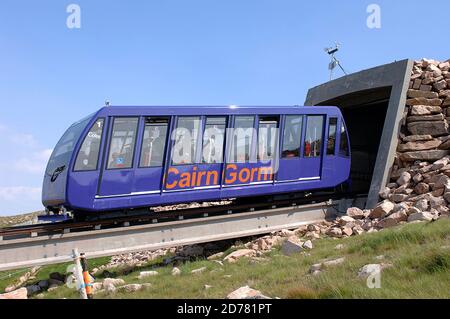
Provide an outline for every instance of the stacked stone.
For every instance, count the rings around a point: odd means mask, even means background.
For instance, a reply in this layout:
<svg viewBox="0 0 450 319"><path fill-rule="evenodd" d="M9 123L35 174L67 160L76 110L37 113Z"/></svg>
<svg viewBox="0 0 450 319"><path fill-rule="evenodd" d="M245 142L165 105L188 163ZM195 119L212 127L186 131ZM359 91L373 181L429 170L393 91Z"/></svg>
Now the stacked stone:
<svg viewBox="0 0 450 319"><path fill-rule="evenodd" d="M424 212L433 217L448 216L450 200L450 133L449 129L450 115L450 60L443 62L433 60L423 59L414 63L406 104L405 115L402 121L397 154L391 175L391 183L380 192L380 197L397 205L401 203L402 209L407 215Z"/></svg>

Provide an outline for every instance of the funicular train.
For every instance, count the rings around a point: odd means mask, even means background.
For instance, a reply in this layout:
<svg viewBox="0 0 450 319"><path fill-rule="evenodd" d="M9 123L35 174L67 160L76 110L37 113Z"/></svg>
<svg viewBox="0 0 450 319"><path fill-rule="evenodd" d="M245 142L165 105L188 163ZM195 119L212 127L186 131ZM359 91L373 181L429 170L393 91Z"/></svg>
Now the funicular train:
<svg viewBox="0 0 450 319"><path fill-rule="evenodd" d="M342 115L338 107L305 107L299 106L277 107L248 106L190 107L132 107L108 106L73 124L57 143L49 160L43 184L42 202L49 212L71 211L76 215L97 215L108 212L122 212L132 209L192 202L200 202L303 192L334 188L349 182L351 155L347 129Z"/></svg>

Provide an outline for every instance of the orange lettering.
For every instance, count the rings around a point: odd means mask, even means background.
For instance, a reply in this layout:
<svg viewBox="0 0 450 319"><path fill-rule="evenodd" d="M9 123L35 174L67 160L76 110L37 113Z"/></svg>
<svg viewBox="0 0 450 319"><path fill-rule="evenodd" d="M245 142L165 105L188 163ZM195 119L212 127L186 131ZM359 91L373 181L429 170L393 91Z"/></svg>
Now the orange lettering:
<svg viewBox="0 0 450 319"><path fill-rule="evenodd" d="M231 179L228 179L228 177L225 181L226 184L231 184L235 183L237 179L237 175L235 171L234 172L230 172L229 176L230 174ZM237 166L233 164L231 164L227 166L227 172L230 169L236 170L237 168Z"/></svg>
<svg viewBox="0 0 450 319"><path fill-rule="evenodd" d="M264 175L264 180L267 181L272 180L273 172L273 171L272 167L262 167L259 169L258 180L259 181L261 181L261 179Z"/></svg>
<svg viewBox="0 0 450 319"><path fill-rule="evenodd" d="M188 172L187 172L180 175L181 177L179 184L179 187L182 188L188 188L190 187L191 179L191 174Z"/></svg>
<svg viewBox="0 0 450 319"><path fill-rule="evenodd" d="M244 168L240 170L239 175L239 181L243 183L247 183L249 180L251 176L250 170L246 168ZM245 172L246 177L244 178L243 176Z"/></svg>
<svg viewBox="0 0 450 319"><path fill-rule="evenodd" d="M166 189L172 189L176 187L178 182L175 180L174 182L170 184L168 182L166 185ZM168 170L168 174L173 173L176 175L180 172L175 168L171 168ZM168 178L167 179L168 181Z"/></svg>
<svg viewBox="0 0 450 319"><path fill-rule="evenodd" d="M207 185L217 185L218 183L218 172L216 171L208 171L207 174L206 186ZM212 184L211 183L211 176L213 177L213 181Z"/></svg>
<svg viewBox="0 0 450 319"><path fill-rule="evenodd" d="M196 186L201 186L202 178L202 177L206 175L206 172L204 171L200 171L199 173L198 171L197 177L197 181Z"/></svg>

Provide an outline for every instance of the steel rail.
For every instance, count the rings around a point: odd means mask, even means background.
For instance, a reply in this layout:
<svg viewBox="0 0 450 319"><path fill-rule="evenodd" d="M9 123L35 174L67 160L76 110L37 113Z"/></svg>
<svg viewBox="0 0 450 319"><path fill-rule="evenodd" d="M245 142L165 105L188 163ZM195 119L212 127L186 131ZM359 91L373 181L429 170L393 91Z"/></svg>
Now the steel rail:
<svg viewBox="0 0 450 319"><path fill-rule="evenodd" d="M133 252L196 244L268 233L284 229L291 229L322 220L329 216L337 213L338 202L333 201L314 204L258 210L223 215L130 226L125 225L121 227L92 230L69 233L61 233L41 236L7 240L0 241L0 271L14 269L72 261L72 251L75 247L80 251L85 253L88 258L93 258Z"/></svg>

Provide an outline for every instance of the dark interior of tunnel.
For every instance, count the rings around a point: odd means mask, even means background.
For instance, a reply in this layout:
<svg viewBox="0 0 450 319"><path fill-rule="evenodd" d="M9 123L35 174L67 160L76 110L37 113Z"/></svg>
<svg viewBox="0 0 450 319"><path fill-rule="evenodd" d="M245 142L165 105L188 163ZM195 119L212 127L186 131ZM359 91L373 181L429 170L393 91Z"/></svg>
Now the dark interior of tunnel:
<svg viewBox="0 0 450 319"><path fill-rule="evenodd" d="M380 88L357 92L332 99L319 104L319 105L338 106L342 112L348 129L351 146L352 160L351 171L352 187L352 191L357 194L367 194L369 191L377 156L389 102L391 87Z"/></svg>

